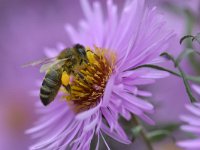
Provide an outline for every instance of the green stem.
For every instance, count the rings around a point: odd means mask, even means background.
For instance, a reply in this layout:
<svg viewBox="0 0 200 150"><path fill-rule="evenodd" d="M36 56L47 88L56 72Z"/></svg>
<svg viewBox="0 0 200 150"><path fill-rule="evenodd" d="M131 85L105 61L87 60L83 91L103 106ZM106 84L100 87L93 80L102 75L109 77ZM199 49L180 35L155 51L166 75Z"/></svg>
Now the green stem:
<svg viewBox="0 0 200 150"><path fill-rule="evenodd" d="M191 88L186 75L182 69L177 63L177 60L175 59L174 58L172 55L166 52L162 53L161 56L163 56L167 58L172 61L175 66L179 71L184 83L186 90L191 102L194 103L192 102L196 102L196 100L192 93Z"/></svg>
<svg viewBox="0 0 200 150"><path fill-rule="evenodd" d="M178 77L182 77L183 76L179 73L163 67L155 65L147 64L143 65L130 69L132 70L135 70L141 68L151 68L164 71L169 72L169 73L174 75ZM191 76L187 75L186 78L188 80L198 83L200 83L200 77L196 76Z"/></svg>
<svg viewBox="0 0 200 150"><path fill-rule="evenodd" d="M197 83L200 83L200 77L196 76L186 76L186 79Z"/></svg>
<svg viewBox="0 0 200 150"><path fill-rule="evenodd" d="M194 14L189 10L185 10L184 13L185 13L186 21L186 33L187 35L191 35L192 33L195 22ZM200 72L199 63L197 58L196 58L194 53L191 53L188 58L191 64L191 65L195 71L199 74ZM193 48L192 41L188 40L187 41L185 47L188 48L194 49Z"/></svg>
<svg viewBox="0 0 200 150"><path fill-rule="evenodd" d="M151 143L146 134L145 128L143 126L138 119L134 116L133 115L132 120L133 124L137 126L140 126L141 128L141 129L139 133L142 138L148 149L149 150L153 150L153 147Z"/></svg>

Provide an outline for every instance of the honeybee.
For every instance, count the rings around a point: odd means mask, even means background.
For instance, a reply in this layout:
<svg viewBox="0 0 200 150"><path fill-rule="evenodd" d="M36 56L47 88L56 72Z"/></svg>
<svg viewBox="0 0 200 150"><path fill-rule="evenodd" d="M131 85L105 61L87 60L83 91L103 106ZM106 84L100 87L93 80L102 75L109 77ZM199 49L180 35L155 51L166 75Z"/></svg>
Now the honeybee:
<svg viewBox="0 0 200 150"><path fill-rule="evenodd" d="M41 60L25 65L24 67L29 66L35 66L41 64L40 72L46 72L45 76L43 80L42 85L40 89L40 99L44 106L46 106L52 102L55 98L61 86L61 85L65 86L67 90L70 90L70 85L68 84L63 85L62 83L62 79L63 73L67 73L69 75L74 75L78 72L75 71L77 66L81 66L83 63L88 64L88 60L85 47L79 44L75 44L72 48L67 48L62 51L59 55L53 58L49 58Z"/></svg>

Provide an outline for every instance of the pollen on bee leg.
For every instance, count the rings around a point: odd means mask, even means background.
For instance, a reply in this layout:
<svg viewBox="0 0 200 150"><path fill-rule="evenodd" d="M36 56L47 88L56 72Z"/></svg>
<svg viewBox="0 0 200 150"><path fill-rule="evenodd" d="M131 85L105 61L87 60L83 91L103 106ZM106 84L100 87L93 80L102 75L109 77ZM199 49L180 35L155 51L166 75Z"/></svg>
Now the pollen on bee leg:
<svg viewBox="0 0 200 150"><path fill-rule="evenodd" d="M70 83L70 74L69 76L65 70L62 74L61 80L63 85L66 86Z"/></svg>
<svg viewBox="0 0 200 150"><path fill-rule="evenodd" d="M89 62L94 62L95 61L94 54L90 48L88 47L86 47L87 55Z"/></svg>

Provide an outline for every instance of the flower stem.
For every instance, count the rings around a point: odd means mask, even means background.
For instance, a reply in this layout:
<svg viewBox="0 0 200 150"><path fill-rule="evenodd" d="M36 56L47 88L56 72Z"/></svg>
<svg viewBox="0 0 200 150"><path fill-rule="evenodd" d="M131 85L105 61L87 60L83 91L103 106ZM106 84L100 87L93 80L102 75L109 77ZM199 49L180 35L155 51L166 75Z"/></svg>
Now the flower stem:
<svg viewBox="0 0 200 150"><path fill-rule="evenodd" d="M135 70L141 68L151 68L164 71L168 72L173 75L178 77L182 77L180 73L174 71L167 68L163 68L165 67L149 64L143 64L145 65L138 66L134 68L129 69L131 70ZM198 76L192 76L188 75L187 74L186 79L197 83L200 83L200 77Z"/></svg>
<svg viewBox="0 0 200 150"><path fill-rule="evenodd" d="M139 133L142 138L148 149L149 150L153 150L153 147L151 143L146 134L145 128L143 126L138 119L134 116L132 118L132 123L137 126L140 126L141 128L140 132ZM132 142L134 140L133 138Z"/></svg>

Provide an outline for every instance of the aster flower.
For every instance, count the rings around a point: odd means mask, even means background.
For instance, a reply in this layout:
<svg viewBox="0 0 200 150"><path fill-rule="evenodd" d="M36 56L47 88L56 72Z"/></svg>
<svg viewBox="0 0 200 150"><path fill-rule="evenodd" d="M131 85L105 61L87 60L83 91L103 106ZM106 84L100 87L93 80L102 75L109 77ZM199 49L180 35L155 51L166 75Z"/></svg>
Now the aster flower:
<svg viewBox="0 0 200 150"><path fill-rule="evenodd" d="M107 17L104 17L101 4L95 1L92 6L85 0L80 2L87 20L80 21L79 31L77 31L70 25L66 25L66 29L70 36L74 44L79 43L85 46L89 50L87 54L89 61L89 65L81 66L78 71L85 77L74 76L71 85L71 92L69 93L63 90L58 94L64 97L63 101L56 100L49 106L45 108L38 104L38 110L41 114L41 118L33 128L26 132L33 134L33 137L38 138L38 142L30 148L33 149L64 149L67 147L73 149L89 149L91 141L94 135L98 135L97 149L99 145L99 139L102 138L107 146L108 146L103 136L105 134L122 143L127 144L131 143L118 121L119 116L123 116L125 119L130 120L132 114L150 124L154 124L154 121L147 114L153 112L153 106L143 98L151 96L151 92L140 90L139 86L153 83L154 79L167 77L169 73L150 69L144 69L132 70L130 69L145 64L155 64L165 61L158 56L167 48L169 39L172 37L172 32L165 28L165 23L162 19L161 15L157 13L156 8L150 9L146 7L144 0L127 1L120 15L118 15L117 6L110 0L107 1ZM47 51L46 52L49 57L56 56L61 51L57 50Z"/></svg>
<svg viewBox="0 0 200 150"><path fill-rule="evenodd" d="M181 126L181 129L184 131L189 132L195 135L197 137L193 139L191 139L180 141L177 143L178 145L179 146L189 150L195 150L200 149L200 117L200 103L198 102L197 102L193 104L187 104L186 106L187 110L189 110L191 114L189 115L183 115L181 116L181 120L187 123L187 124ZM196 92L200 94L200 87L196 85L193 85L193 88Z"/></svg>
<svg viewBox="0 0 200 150"><path fill-rule="evenodd" d="M196 93L200 94L200 86L193 84L192 87Z"/></svg>

